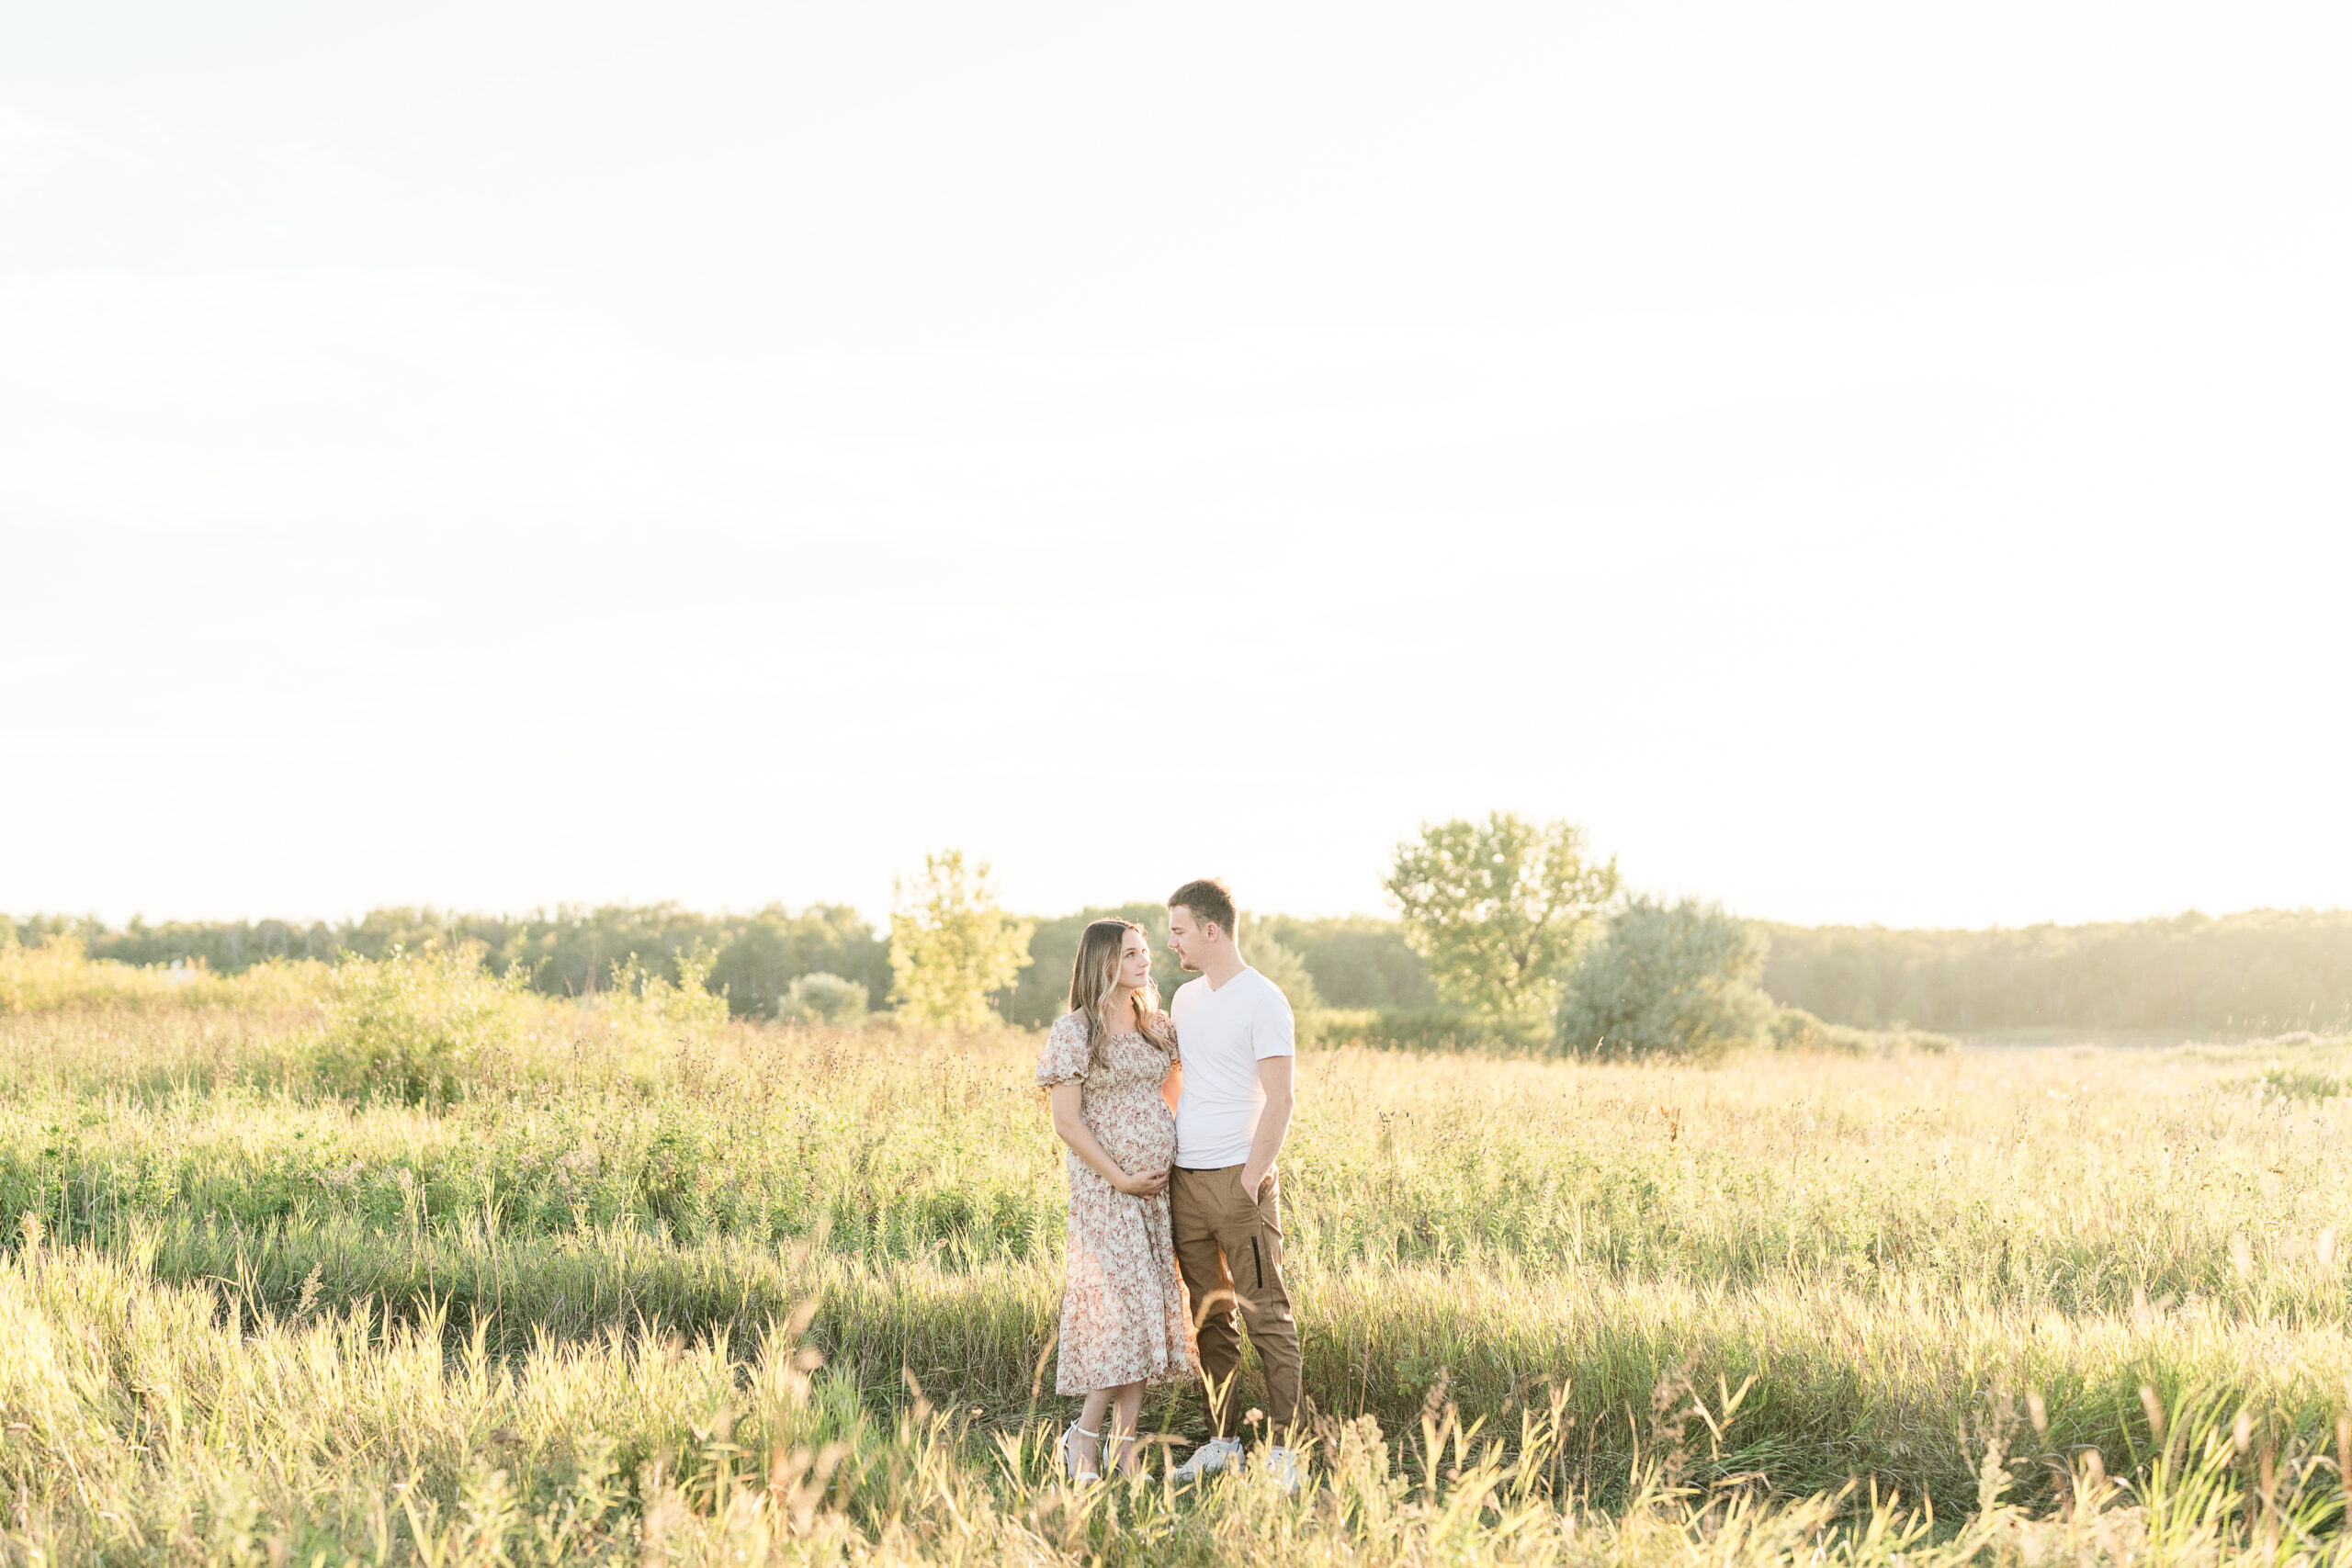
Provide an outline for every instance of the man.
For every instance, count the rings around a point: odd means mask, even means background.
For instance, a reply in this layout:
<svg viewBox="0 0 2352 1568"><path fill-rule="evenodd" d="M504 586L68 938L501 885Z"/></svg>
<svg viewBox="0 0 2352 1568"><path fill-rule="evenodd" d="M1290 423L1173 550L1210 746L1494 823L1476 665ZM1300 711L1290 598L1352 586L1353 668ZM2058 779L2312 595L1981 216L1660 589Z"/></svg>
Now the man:
<svg viewBox="0 0 2352 1568"><path fill-rule="evenodd" d="M1185 969L1201 976L1179 987L1170 1005L1183 1071L1176 1118L1177 1151L1169 1186L1173 1247L1193 1304L1201 1368L1209 1389L1215 1434L1174 1472L1182 1479L1203 1476L1241 1461L1233 1385L1241 1353L1236 1305L1267 1380L1268 1466L1285 1488L1296 1489L1301 1471L1291 1441L1300 1393L1301 1360L1292 1306L1283 1283L1277 1159L1294 1109L1295 1021L1281 989L1246 964L1238 942L1237 913L1228 889L1216 879L1184 884L1170 899L1170 947Z"/></svg>

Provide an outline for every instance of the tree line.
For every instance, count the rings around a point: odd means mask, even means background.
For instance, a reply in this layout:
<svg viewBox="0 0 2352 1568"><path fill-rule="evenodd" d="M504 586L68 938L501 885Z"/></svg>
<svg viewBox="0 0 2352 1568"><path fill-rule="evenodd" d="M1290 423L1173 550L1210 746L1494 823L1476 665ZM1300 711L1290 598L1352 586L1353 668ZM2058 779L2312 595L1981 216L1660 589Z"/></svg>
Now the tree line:
<svg viewBox="0 0 2352 1568"><path fill-rule="evenodd" d="M1948 1032L2067 1028L2262 1033L2344 1028L2352 1023L2352 910L2263 910L2211 918L2192 912L2171 919L1971 931L1770 925L1762 983L1773 997L1824 1017L1867 1027L1895 1021Z"/></svg>
<svg viewBox="0 0 2352 1568"><path fill-rule="evenodd" d="M2352 911L2265 911L2098 924L1965 931L1797 926L1736 921L1712 906L1628 896L1613 862L1591 858L1580 829L1502 814L1430 825L1396 849L1385 883L1401 918L1244 915L1244 951L1306 1011L1364 1015L1361 1028L1394 1038L1498 1037L1601 1054L1762 1038L1785 1009L1838 1026L1973 1032L2044 1028L2266 1032L2352 1025ZM1020 917L1000 908L985 867L950 851L903 883L887 931L842 904L707 915L671 903L564 908L517 917L390 908L347 922L222 921L122 925L59 917L0 918L0 937L35 945L55 932L77 935L90 956L138 964L193 963L230 975L273 958L381 957L394 949L479 943L494 973L522 966L531 987L557 995L592 995L633 958L674 982L682 958L698 953L737 1016L832 1018L892 1006L943 1021L992 1014L1034 1028L1064 1011L1069 960L1086 922L1108 915L1135 920L1151 933L1163 995L1183 979L1165 949L1166 908L1151 899L1049 917Z"/></svg>
<svg viewBox="0 0 2352 1568"><path fill-rule="evenodd" d="M514 917L391 907L350 921L132 921L117 928L90 917L0 917L0 934L34 947L56 933L76 936L89 957L142 965L194 963L226 975L277 958L334 960L345 952L377 960L394 949L481 943L487 966L501 976L519 962L536 990L584 997L611 985L613 966L635 957L674 983L680 956L700 949L711 958L707 985L723 989L736 1016L773 1016L808 976L835 976L859 987L862 1010L888 1006L894 982L891 937L847 905L818 905L797 910L776 904L747 914L717 916L660 903L569 908ZM1272 915L1251 920L1252 957L1310 1007L1417 1008L1430 998L1426 972L1395 921L1365 917L1305 920ZM1136 919L1154 934L1157 976L1166 995L1184 978L1165 949L1167 910L1156 902L1139 902L1033 919L1014 983L984 990L990 1010L1023 1026L1041 1026L1066 1010L1068 967L1084 925L1105 915Z"/></svg>
<svg viewBox="0 0 2352 1568"><path fill-rule="evenodd" d="M1561 1048L1603 1054L1706 1048L1708 1042L1817 1036L1818 1028L1971 1032L2041 1029L2179 1031L2237 1034L2352 1029L2352 910L2252 911L2213 919L2199 913L2128 922L1965 931L1769 925L1733 919L1713 905L1624 896L1614 863L1591 860L1579 828L1498 814L1431 825L1396 850L1386 886L1441 997L1539 1035L1547 1015Z"/></svg>
<svg viewBox="0 0 2352 1568"><path fill-rule="evenodd" d="M35 946L52 934L78 935L88 956L141 965L194 963L231 975L275 958L336 960L344 952L379 960L393 950L481 943L488 967L502 976L520 964L534 988L552 995L586 996L611 986L616 966L637 959L675 983L681 956L701 952L710 962L707 985L724 993L738 1016L769 1016L779 1010L795 982L812 974L836 975L858 986L877 1005L892 982L888 939L848 905L816 905L797 911L776 904L747 914L704 914L667 903L558 908L518 917L408 908L377 909L354 921L301 923L276 920L148 923L137 919L118 929L88 918L29 917L13 922L17 941Z"/></svg>

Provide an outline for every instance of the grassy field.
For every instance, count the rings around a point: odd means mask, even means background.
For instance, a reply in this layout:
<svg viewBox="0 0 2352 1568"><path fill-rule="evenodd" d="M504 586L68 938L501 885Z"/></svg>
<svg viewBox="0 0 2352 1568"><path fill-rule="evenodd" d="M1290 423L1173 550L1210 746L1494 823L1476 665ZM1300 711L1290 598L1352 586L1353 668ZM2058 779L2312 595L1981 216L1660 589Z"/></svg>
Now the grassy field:
<svg viewBox="0 0 2352 1568"><path fill-rule="evenodd" d="M1871 1562L2042 1556L2208 1562L2333 1545L2352 1371L2345 1255L2352 1235L2352 1046L2310 1039L2223 1047L1749 1056L1712 1071L1328 1048L1308 1053L1284 1179L1320 1466L1310 1495L1284 1504L1259 1483L1069 1495L1045 1466L1064 1185L1023 1034L935 1037L878 1024L852 1035L732 1024L707 996L655 982L584 1008L519 991L438 956L189 979L0 948L0 1212L13 1222L0 1282L0 1528L12 1561L934 1560L1758 1562L1823 1551ZM1202 1428L1197 1393L1147 1414L1171 1435Z"/></svg>

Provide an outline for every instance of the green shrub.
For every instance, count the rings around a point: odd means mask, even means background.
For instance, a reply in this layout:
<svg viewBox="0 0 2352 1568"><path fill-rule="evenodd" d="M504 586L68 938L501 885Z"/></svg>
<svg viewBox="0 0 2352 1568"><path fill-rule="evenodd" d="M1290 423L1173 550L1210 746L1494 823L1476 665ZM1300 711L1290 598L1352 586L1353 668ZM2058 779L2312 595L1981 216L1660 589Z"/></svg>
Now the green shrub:
<svg viewBox="0 0 2352 1568"><path fill-rule="evenodd" d="M851 1026L862 1021L867 1011L867 992L864 984L822 971L798 976L790 983L779 1002L776 1016L780 1021L792 1023Z"/></svg>
<svg viewBox="0 0 2352 1568"><path fill-rule="evenodd" d="M1707 1058L1761 1042L1774 1009L1758 984L1770 939L1757 927L1726 915L1718 907L1687 899L1672 904L1640 897L1617 912L1573 970L1558 1016L1558 1040L1573 1053L1607 1057L1668 1055Z"/></svg>
<svg viewBox="0 0 2352 1568"><path fill-rule="evenodd" d="M1958 1043L1942 1034L1913 1030L1901 1022L1888 1030L1872 1030L1826 1022L1801 1008L1780 1008L1770 1024L1770 1039L1775 1049L1827 1053L1852 1055L1886 1055L1907 1050L1940 1052L1955 1049Z"/></svg>
<svg viewBox="0 0 2352 1568"><path fill-rule="evenodd" d="M725 993L712 993L707 987L713 956L699 941L673 956L678 977L674 984L658 969L649 969L634 956L612 966L612 987L596 998L597 1010L618 1045L657 1057L668 1046L684 1042L707 1040L729 1022L731 1010Z"/></svg>
<svg viewBox="0 0 2352 1568"><path fill-rule="evenodd" d="M534 1018L545 1005L528 993L519 967L496 979L482 968L482 945L470 942L452 951L436 947L413 953L397 946L380 962L348 956L329 976L326 1027L319 1059L321 1078L344 1092L388 1097L413 1103L456 1099L464 1081L478 1075L492 1057L514 1055Z"/></svg>
<svg viewBox="0 0 2352 1568"><path fill-rule="evenodd" d="M257 1011L304 1007L317 1002L325 984L327 966L315 961L274 959L233 976L218 975L201 964L137 965L87 956L80 935L70 931L49 935L39 947L21 944L12 923L0 919L0 1014L94 1010L143 1011L219 1007Z"/></svg>

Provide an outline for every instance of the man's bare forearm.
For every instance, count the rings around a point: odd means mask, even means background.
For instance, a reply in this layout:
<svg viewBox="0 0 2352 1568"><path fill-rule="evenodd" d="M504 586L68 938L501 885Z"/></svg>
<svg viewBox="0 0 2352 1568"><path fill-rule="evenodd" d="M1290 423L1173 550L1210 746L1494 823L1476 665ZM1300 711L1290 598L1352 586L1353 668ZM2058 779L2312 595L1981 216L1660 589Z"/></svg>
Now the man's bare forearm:
<svg viewBox="0 0 2352 1568"><path fill-rule="evenodd" d="M1253 1143L1250 1165L1261 1173L1273 1168L1294 1114L1294 1099L1285 1095L1278 1100L1271 1098L1262 1109L1258 1130Z"/></svg>
<svg viewBox="0 0 2352 1568"><path fill-rule="evenodd" d="M1252 1200L1259 1196L1259 1186L1282 1153L1282 1142L1291 1131L1291 1109L1299 1100L1291 1089L1291 1060L1284 1055L1279 1067L1265 1070L1265 1105L1259 1106L1259 1135L1249 1141L1249 1164L1242 1165L1242 1189Z"/></svg>

